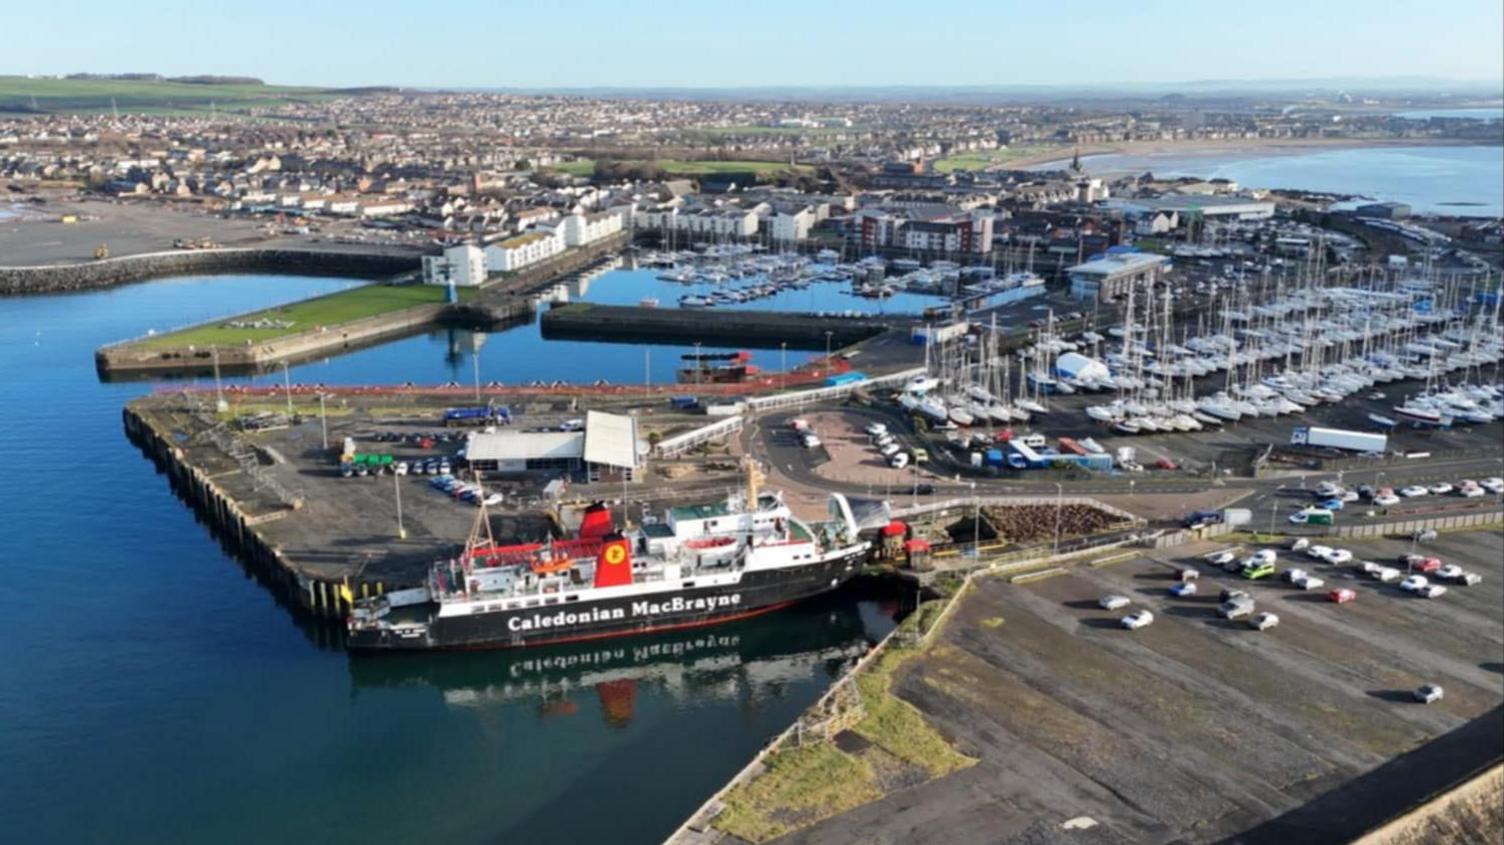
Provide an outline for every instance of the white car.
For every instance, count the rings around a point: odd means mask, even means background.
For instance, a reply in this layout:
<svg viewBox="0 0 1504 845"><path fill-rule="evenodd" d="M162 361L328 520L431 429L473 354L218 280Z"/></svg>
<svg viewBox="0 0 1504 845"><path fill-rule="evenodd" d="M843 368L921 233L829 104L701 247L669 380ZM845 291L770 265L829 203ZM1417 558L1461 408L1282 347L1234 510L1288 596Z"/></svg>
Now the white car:
<svg viewBox="0 0 1504 845"><path fill-rule="evenodd" d="M1195 582L1190 581L1176 583L1169 587L1169 591L1170 595L1179 598L1191 597L1197 595L1197 586Z"/></svg>
<svg viewBox="0 0 1504 845"><path fill-rule="evenodd" d="M1276 551L1268 549L1261 549L1252 553L1248 560L1256 564L1274 563L1277 559Z"/></svg>
<svg viewBox="0 0 1504 845"><path fill-rule="evenodd" d="M1316 488L1315 493L1319 498L1326 499L1339 496L1344 492L1344 488L1334 482L1326 481L1320 483Z"/></svg>
<svg viewBox="0 0 1504 845"><path fill-rule="evenodd" d="M1441 700L1444 696L1444 690L1440 685L1434 684L1427 684L1414 691L1413 695L1416 701L1426 704L1434 703Z"/></svg>
<svg viewBox="0 0 1504 845"><path fill-rule="evenodd" d="M1221 566L1233 562L1236 558L1236 550L1225 550L1213 553L1207 556L1206 560L1210 563Z"/></svg>
<svg viewBox="0 0 1504 845"><path fill-rule="evenodd" d="M1287 582L1294 583L1303 578L1309 576L1305 569L1297 568L1292 568L1287 570L1283 573L1283 577Z"/></svg>
<svg viewBox="0 0 1504 845"><path fill-rule="evenodd" d="M400 476L406 476L409 472L409 465L407 461L397 461L393 467L394 474Z"/></svg>
<svg viewBox="0 0 1504 845"><path fill-rule="evenodd" d="M1325 559L1327 555L1333 551L1332 547L1318 544L1314 545L1308 545L1305 550L1306 555L1311 558L1318 559Z"/></svg>
<svg viewBox="0 0 1504 845"><path fill-rule="evenodd" d="M1464 570L1459 566L1455 564L1446 564L1437 569L1434 574L1438 578L1444 580L1453 581L1458 579L1464 574Z"/></svg>
<svg viewBox="0 0 1504 845"><path fill-rule="evenodd" d="M1280 620L1276 614L1267 612L1263 612L1251 617L1248 622L1250 628L1257 631L1263 631L1275 627L1279 624Z"/></svg>
<svg viewBox="0 0 1504 845"><path fill-rule="evenodd" d="M865 433L872 437L877 437L887 433L887 428L885 424L879 423L871 423L864 428Z"/></svg>
<svg viewBox="0 0 1504 845"><path fill-rule="evenodd" d="M501 504L503 500L503 495L497 492L493 492L486 495L483 500L485 505L489 506L493 506Z"/></svg>
<svg viewBox="0 0 1504 845"><path fill-rule="evenodd" d="M1410 575L1402 580L1399 584L1400 588L1408 592L1418 592L1427 587L1429 583L1427 578L1422 575Z"/></svg>
<svg viewBox="0 0 1504 845"><path fill-rule="evenodd" d="M1360 497L1359 493L1354 490L1345 490L1336 497L1345 503L1350 503L1359 501Z"/></svg>
<svg viewBox="0 0 1504 845"><path fill-rule="evenodd" d="M1152 613L1146 609L1142 609L1124 616L1121 620L1121 625L1128 630L1134 630L1145 627L1153 623L1154 617Z"/></svg>
<svg viewBox="0 0 1504 845"><path fill-rule="evenodd" d="M886 458L890 458L900 451L900 447L895 443L889 443L878 451Z"/></svg>
<svg viewBox="0 0 1504 845"><path fill-rule="evenodd" d="M1425 598L1430 599L1438 598L1446 593L1447 589L1445 586L1437 584L1429 584L1418 591L1419 595Z"/></svg>
<svg viewBox="0 0 1504 845"><path fill-rule="evenodd" d="M823 444L815 434L808 434L803 437L803 446L807 449L814 449L819 447Z"/></svg>
<svg viewBox="0 0 1504 845"><path fill-rule="evenodd" d="M1428 494L1427 488L1419 485L1412 485L1402 488L1398 494L1407 498L1420 497Z"/></svg>
<svg viewBox="0 0 1504 845"><path fill-rule="evenodd" d="M1392 494L1385 494L1375 497L1373 501L1375 505L1386 507L1392 506L1397 504L1401 501L1400 497L1391 493Z"/></svg>
<svg viewBox="0 0 1504 845"><path fill-rule="evenodd" d="M1099 600L1099 606L1107 610L1116 610L1127 606L1132 602L1129 598L1125 596L1117 594L1111 594L1103 596Z"/></svg>
<svg viewBox="0 0 1504 845"><path fill-rule="evenodd" d="M1471 572L1466 572L1456 578L1456 583L1467 586L1474 586L1482 582L1483 578L1480 574Z"/></svg>
<svg viewBox="0 0 1504 845"><path fill-rule="evenodd" d="M1434 495L1444 495L1453 491L1453 485L1447 482L1438 482L1429 486L1428 491Z"/></svg>
<svg viewBox="0 0 1504 845"><path fill-rule="evenodd" d="M1290 544L1289 549L1294 552L1298 552L1303 551L1309 548L1311 544L1308 538L1301 537L1293 540Z"/></svg>
<svg viewBox="0 0 1504 845"><path fill-rule="evenodd" d="M1329 563L1336 565L1340 565L1350 562L1353 558L1352 552L1346 549L1335 548L1330 550L1322 559Z"/></svg>
<svg viewBox="0 0 1504 845"><path fill-rule="evenodd" d="M1371 574L1374 579L1384 583L1391 583L1401 578L1400 570L1390 567L1381 566Z"/></svg>
<svg viewBox="0 0 1504 845"><path fill-rule="evenodd" d="M1495 494L1504 493L1504 478L1496 477L1490 477L1479 482L1479 485L1486 490Z"/></svg>
<svg viewBox="0 0 1504 845"><path fill-rule="evenodd" d="M1307 591L1312 591L1324 587L1324 580L1315 576L1307 575L1302 578L1295 581L1295 585L1301 589Z"/></svg>
<svg viewBox="0 0 1504 845"><path fill-rule="evenodd" d="M1457 491L1458 495L1465 498L1472 498L1486 496L1486 491L1480 486L1474 484L1472 485L1459 487Z"/></svg>

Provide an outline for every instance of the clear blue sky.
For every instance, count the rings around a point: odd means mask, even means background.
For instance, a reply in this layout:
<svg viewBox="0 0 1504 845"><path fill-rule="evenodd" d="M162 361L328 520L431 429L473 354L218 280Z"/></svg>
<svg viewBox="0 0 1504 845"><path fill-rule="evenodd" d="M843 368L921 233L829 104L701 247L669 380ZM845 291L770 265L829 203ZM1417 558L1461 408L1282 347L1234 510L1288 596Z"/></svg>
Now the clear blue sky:
<svg viewBox="0 0 1504 845"><path fill-rule="evenodd" d="M1212 0L979 0L939 3L904 0L527 0L428 0L424 2L313 0L14 0L5 4L0 73L122 72L243 74L278 82L334 85L531 86L971 85L1124 83L1213 79L1422 76L1497 81L1504 63L1504 2L1497 0L1263 0L1229 3Z"/></svg>

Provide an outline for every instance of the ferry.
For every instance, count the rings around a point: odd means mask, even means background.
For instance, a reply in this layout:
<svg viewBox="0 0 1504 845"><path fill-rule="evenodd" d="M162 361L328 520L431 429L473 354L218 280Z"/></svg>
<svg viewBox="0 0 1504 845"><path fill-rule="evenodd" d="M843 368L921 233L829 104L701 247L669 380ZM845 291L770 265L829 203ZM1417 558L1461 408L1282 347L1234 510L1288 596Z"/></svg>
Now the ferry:
<svg viewBox="0 0 1504 845"><path fill-rule="evenodd" d="M497 545L491 537L486 507L481 507L462 555L433 564L422 586L353 601L347 621L347 648L355 652L401 650L514 648L700 627L763 614L838 588L856 575L871 545L858 538L858 526L848 501L840 494L830 495L827 521L810 524L795 517L778 493L759 492L757 468L749 466L747 489L715 503L670 508L661 520L617 532L608 506L598 503L586 509L576 538L515 545Z"/></svg>

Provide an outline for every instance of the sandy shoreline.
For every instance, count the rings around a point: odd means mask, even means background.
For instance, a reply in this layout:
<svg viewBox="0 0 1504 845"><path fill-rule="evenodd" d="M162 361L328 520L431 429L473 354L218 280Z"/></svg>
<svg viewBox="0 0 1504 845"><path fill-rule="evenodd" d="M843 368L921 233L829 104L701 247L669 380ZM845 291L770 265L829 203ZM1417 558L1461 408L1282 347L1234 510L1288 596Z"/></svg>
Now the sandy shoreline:
<svg viewBox="0 0 1504 845"><path fill-rule="evenodd" d="M1136 155L1177 155L1258 154L1265 155L1296 154L1317 150L1334 150L1385 147L1444 146L1490 146L1466 139L1432 138L1407 138L1403 139L1231 139L1223 141L1138 141L1080 145L1079 152L1082 157L1109 154ZM1008 162L1007 167L1014 169L1030 168L1053 162L1068 162L1076 147L1061 147L1059 151L1021 157Z"/></svg>

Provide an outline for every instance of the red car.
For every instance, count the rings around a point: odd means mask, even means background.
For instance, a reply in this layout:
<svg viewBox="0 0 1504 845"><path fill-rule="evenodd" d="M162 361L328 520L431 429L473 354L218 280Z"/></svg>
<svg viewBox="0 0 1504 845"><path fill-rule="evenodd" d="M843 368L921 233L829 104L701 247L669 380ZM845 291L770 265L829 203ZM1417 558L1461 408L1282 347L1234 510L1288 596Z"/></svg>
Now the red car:
<svg viewBox="0 0 1504 845"><path fill-rule="evenodd" d="M1434 573L1441 568L1442 562L1439 558L1417 554L1400 555L1399 563L1413 572L1422 573Z"/></svg>
<svg viewBox="0 0 1504 845"><path fill-rule="evenodd" d="M1356 599L1356 595L1355 591L1345 588L1340 588L1329 592L1328 597L1331 602L1340 604L1352 602Z"/></svg>
<svg viewBox="0 0 1504 845"><path fill-rule="evenodd" d="M1168 458L1161 458L1154 463L1156 467L1163 470L1174 470L1178 469L1177 464Z"/></svg>

